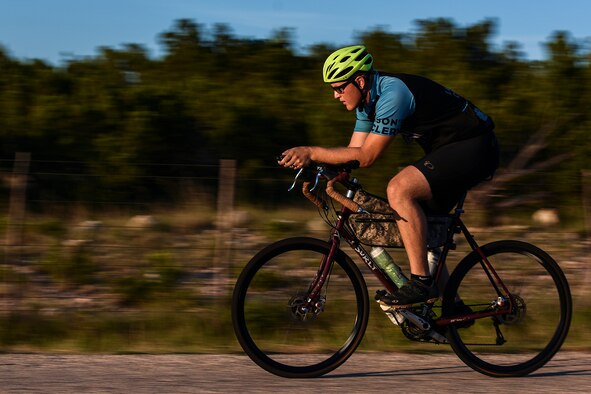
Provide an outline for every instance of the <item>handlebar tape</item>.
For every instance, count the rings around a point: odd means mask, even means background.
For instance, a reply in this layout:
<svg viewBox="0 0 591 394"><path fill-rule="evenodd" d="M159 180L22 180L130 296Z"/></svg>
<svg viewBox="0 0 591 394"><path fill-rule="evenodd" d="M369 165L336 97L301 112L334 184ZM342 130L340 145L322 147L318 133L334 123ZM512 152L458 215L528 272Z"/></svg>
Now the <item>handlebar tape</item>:
<svg viewBox="0 0 591 394"><path fill-rule="evenodd" d="M311 183L306 181L304 182L303 183L302 192L306 198L307 198L311 201L318 207L321 209L325 209L326 204L313 193L309 190Z"/></svg>
<svg viewBox="0 0 591 394"><path fill-rule="evenodd" d="M331 198L338 202L350 210L354 212L360 212L360 205L348 198L342 194L335 190L333 185L335 182L339 182L345 180L348 175L349 174L343 173L332 179L327 182L326 187L326 194Z"/></svg>

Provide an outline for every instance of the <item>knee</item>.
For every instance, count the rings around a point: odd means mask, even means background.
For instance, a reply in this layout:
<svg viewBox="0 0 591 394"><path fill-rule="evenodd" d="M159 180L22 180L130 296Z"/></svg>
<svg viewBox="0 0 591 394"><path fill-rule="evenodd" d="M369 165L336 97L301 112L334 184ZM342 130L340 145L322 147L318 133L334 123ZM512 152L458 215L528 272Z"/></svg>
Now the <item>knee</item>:
<svg viewBox="0 0 591 394"><path fill-rule="evenodd" d="M413 167L408 167L402 171L390 180L387 187L387 195L390 206L395 209L411 204L415 204L420 201L426 201L431 199L432 195L430 187L423 174L421 173Z"/></svg>
<svg viewBox="0 0 591 394"><path fill-rule="evenodd" d="M387 186L387 195L388 201L391 207L395 210L403 205L412 199L408 187L405 186L405 182L398 177L393 177L390 181Z"/></svg>

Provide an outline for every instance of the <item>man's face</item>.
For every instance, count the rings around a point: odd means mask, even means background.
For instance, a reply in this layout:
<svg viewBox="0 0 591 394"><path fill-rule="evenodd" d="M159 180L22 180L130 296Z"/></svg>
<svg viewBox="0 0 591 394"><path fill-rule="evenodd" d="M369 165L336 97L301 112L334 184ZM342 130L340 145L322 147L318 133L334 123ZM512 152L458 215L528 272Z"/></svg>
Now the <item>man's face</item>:
<svg viewBox="0 0 591 394"><path fill-rule="evenodd" d="M362 98L360 90L353 84L353 80L349 80L344 82L338 82L330 84L334 91L334 98L339 100L349 111L356 109L359 105ZM363 78L359 77L355 79L356 81L362 89L364 81Z"/></svg>

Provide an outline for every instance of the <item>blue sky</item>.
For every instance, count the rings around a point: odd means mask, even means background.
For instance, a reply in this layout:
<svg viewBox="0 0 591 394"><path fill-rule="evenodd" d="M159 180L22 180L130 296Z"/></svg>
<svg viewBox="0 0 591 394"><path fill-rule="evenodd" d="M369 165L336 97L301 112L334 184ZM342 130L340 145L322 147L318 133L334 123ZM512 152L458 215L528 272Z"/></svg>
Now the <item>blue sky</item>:
<svg viewBox="0 0 591 394"><path fill-rule="evenodd" d="M545 55L542 45L557 30L568 31L584 45L591 46L591 1L585 0L388 0L381 1L278 0L0 0L0 43L12 57L22 59L39 58L57 64L72 56L94 56L99 46L118 48L122 43L139 43L147 47L155 57L159 54L158 34L170 29L175 19L190 18L210 28L214 23L227 23L238 37L267 38L276 30L284 27L293 28L297 46L303 50L309 45L321 42L342 45L353 43L357 33L380 26L391 32L412 32L415 28L414 20L441 17L450 18L462 26L473 24L490 17L498 20L498 30L493 41L498 46L507 41L518 41L529 59L541 59Z"/></svg>

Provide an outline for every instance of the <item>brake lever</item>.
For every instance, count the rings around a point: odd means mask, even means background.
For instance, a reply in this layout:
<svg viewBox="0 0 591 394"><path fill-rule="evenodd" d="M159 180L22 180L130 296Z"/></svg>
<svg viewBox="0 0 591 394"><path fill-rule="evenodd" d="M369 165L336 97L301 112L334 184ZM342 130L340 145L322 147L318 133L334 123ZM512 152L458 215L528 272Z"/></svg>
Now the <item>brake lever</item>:
<svg viewBox="0 0 591 394"><path fill-rule="evenodd" d="M296 175L292 184L288 190L288 191L292 191L296 185L298 179L303 172L304 171L304 167L302 167L298 172Z"/></svg>
<svg viewBox="0 0 591 394"><path fill-rule="evenodd" d="M320 177L322 176L321 172L318 172L316 175L314 184L312 188L311 187L310 191L314 191L314 190L318 184L319 182Z"/></svg>

